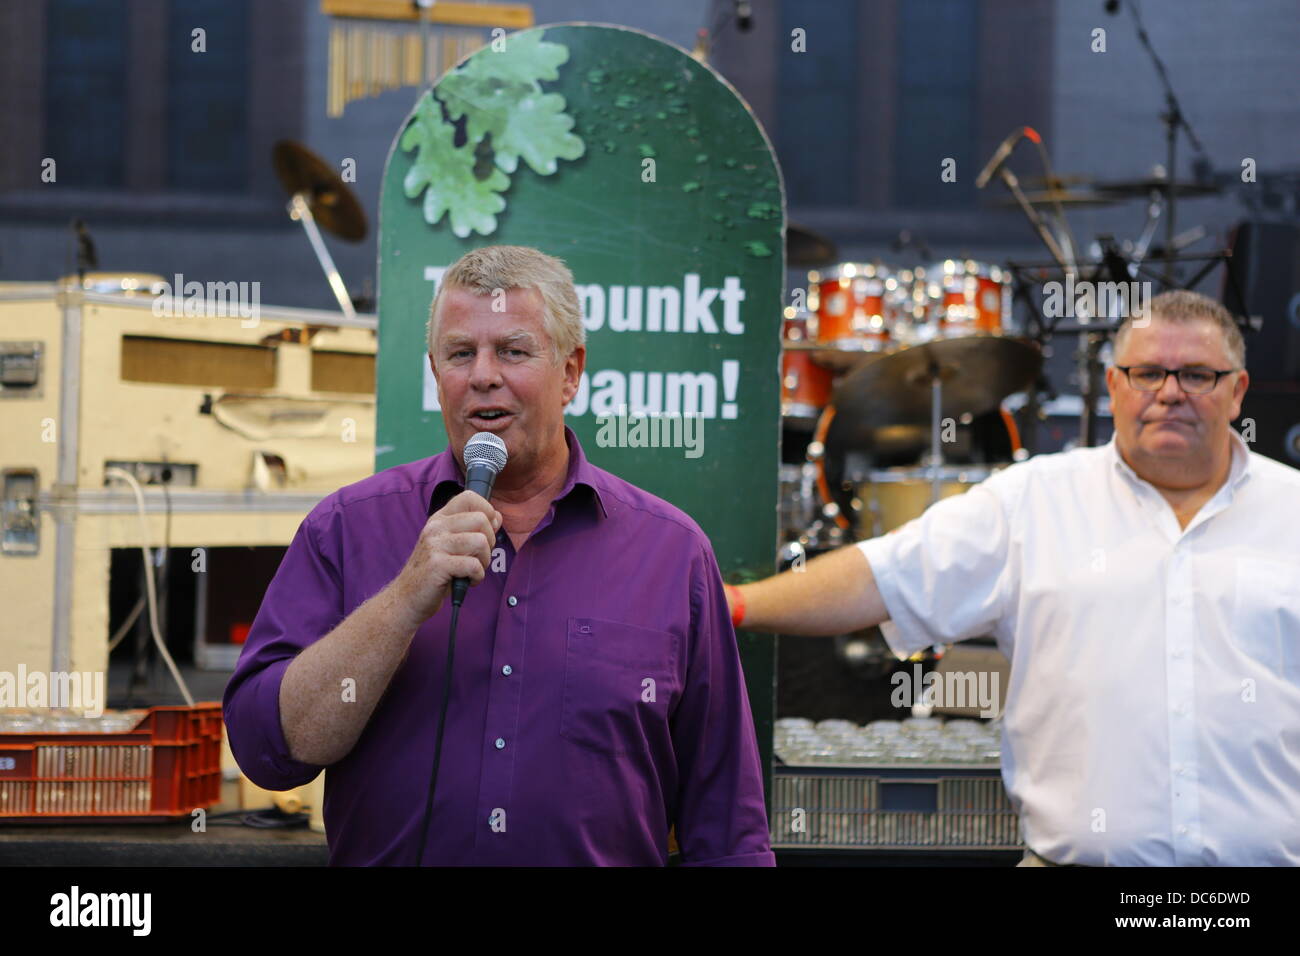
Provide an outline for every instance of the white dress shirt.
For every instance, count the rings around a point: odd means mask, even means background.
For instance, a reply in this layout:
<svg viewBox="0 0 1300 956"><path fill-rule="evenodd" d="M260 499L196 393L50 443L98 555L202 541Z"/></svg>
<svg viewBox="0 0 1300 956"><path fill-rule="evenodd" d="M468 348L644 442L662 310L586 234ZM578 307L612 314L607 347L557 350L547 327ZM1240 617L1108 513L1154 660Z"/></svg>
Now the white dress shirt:
<svg viewBox="0 0 1300 956"><path fill-rule="evenodd" d="M1052 862L1100 865L1300 865L1300 472L1251 451L1234 431L1230 477L1183 530L1165 499L1123 461L1114 444L1034 457L1000 471L962 495L943 500L894 533L861 543L892 619L881 630L899 657L932 645L992 634L1012 665L1003 728L1003 778L1028 846Z"/></svg>

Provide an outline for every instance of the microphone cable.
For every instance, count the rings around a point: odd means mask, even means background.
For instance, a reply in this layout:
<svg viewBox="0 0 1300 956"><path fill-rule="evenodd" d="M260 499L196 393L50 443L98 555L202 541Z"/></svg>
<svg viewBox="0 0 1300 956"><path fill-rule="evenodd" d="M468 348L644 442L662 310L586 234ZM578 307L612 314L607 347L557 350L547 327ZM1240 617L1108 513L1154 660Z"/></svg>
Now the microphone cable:
<svg viewBox="0 0 1300 956"><path fill-rule="evenodd" d="M442 701L435 739L435 749L423 823L417 852L416 867L421 866L431 820L436 784L439 769L444 730L449 701L457 624L461 602L453 597L446 664L442 693Z"/></svg>
<svg viewBox="0 0 1300 956"><path fill-rule="evenodd" d="M435 749L423 823L417 853L416 865L421 866L428 837L440 760L452 679L456 631L460 608L471 583L468 578L452 578L449 589L452 611L450 623L446 666L443 685L442 700L436 734ZM478 432L467 442L463 453L466 489L478 493L485 500L490 500L495 477L506 465L508 453L504 441L497 435L487 432Z"/></svg>

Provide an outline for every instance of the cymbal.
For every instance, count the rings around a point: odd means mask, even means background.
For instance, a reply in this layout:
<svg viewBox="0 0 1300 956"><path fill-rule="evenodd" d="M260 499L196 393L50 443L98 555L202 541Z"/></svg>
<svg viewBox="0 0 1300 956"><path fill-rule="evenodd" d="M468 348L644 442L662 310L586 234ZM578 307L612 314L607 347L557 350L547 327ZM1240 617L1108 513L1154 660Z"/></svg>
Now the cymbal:
<svg viewBox="0 0 1300 956"><path fill-rule="evenodd" d="M1100 191L1116 196L1142 198L1153 192L1167 192L1171 188L1168 180L1161 178L1150 178L1146 179L1113 181L1097 183L1096 188ZM1188 181L1177 181L1173 184L1173 194L1179 198L1191 198L1218 194L1222 192L1222 187L1213 183L1200 183Z"/></svg>
<svg viewBox="0 0 1300 956"><path fill-rule="evenodd" d="M1025 339L979 334L936 340L891 351L866 360L841 380L832 399L838 415L850 419L857 428L877 428L887 425L929 424L931 413L931 369L937 369L942 383L941 417L954 417L967 412L978 414L995 408L1005 397L1028 386L1043 363L1039 348Z"/></svg>
<svg viewBox="0 0 1300 956"><path fill-rule="evenodd" d="M808 352L813 362L836 373L843 373L855 368L867 359L881 354L891 348L887 342L870 339L864 339L855 345L834 344L816 340L785 340L782 344L783 351L794 352Z"/></svg>
<svg viewBox="0 0 1300 956"><path fill-rule="evenodd" d="M343 239L355 242L364 239L367 233L367 224L365 214L353 191L345 184L334 169L305 147L295 141L281 140L273 147L273 162L277 176L289 196L302 193L317 224L323 229Z"/></svg>
<svg viewBox="0 0 1300 956"><path fill-rule="evenodd" d="M865 354L873 354L870 348L828 343L813 339L806 339L798 340L784 339L781 345L782 350L792 352L807 352L814 353L812 357L817 361L820 352L829 355L842 355L855 357L852 363L856 365L858 360Z"/></svg>
<svg viewBox="0 0 1300 956"><path fill-rule="evenodd" d="M1056 204L1076 206L1114 204L1122 198L1118 195L1103 195L1091 190L1077 189L1048 189L1024 193L1027 202L1035 206ZM994 201L995 206L1019 206L1019 202L1013 194L999 195Z"/></svg>
<svg viewBox="0 0 1300 956"><path fill-rule="evenodd" d="M786 229L786 237L787 265L792 266L818 266L837 261L839 257L835 244L828 238L819 234L808 228L788 221Z"/></svg>

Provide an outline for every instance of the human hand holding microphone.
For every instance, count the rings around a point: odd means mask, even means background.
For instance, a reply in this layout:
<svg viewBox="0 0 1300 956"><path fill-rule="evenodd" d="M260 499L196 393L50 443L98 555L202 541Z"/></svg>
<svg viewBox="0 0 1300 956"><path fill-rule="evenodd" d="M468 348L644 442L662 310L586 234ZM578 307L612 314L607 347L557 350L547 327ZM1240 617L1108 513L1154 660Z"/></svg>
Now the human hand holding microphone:
<svg viewBox="0 0 1300 956"><path fill-rule="evenodd" d="M480 431L466 443L463 454L467 488L428 519L398 579L398 589L420 623L437 613L450 591L454 605L459 606L470 586L484 580L502 517L489 503L494 481L506 464L507 454L505 443L495 434Z"/></svg>

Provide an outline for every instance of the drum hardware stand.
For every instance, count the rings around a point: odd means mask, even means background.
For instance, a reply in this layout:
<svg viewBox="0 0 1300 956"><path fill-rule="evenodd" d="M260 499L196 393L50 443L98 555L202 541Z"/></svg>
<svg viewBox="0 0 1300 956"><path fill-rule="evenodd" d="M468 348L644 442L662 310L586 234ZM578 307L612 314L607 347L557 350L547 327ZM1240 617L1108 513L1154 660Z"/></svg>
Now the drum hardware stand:
<svg viewBox="0 0 1300 956"><path fill-rule="evenodd" d="M1151 57L1164 91L1166 110L1159 116L1165 128L1166 150L1166 181L1163 191L1165 214L1164 283L1171 288L1175 286L1175 263L1178 259L1175 243L1176 207L1176 151L1179 128L1184 130L1193 148L1204 161L1209 162L1205 150L1187 121L1172 87L1163 63L1154 48L1142 22L1136 3L1129 1L1128 6L1136 28L1138 39Z"/></svg>
<svg viewBox="0 0 1300 956"><path fill-rule="evenodd" d="M997 173L1011 192L1032 226L1044 243L1060 268L1067 272L1077 272L1077 254L1078 246L1059 198L1054 195L1052 202L1060 232L1060 243L1052 233L1020 187L1018 179L1005 163L1013 145L1021 139L1028 139L1035 144L1048 182L1057 181L1050 158L1039 133L1031 127L1025 126L1018 132L1014 132L999 148L989 163L995 165ZM977 188L985 188L991 172L987 167L976 181Z"/></svg>
<svg viewBox="0 0 1300 956"><path fill-rule="evenodd" d="M1040 395L1047 394L1049 402L1057 397L1046 375L1045 367L1039 371L1034 383L1026 390L1026 401L1021 410L1029 427L1022 429L1022 445L1031 457L1037 453L1037 437L1041 411ZM1024 269L1011 270L1013 289L1013 307L1016 300L1024 303L1031 317L1031 321L1025 325L1030 337L1041 349L1045 348L1050 338L1050 332L1039 308L1038 302L1030 292L1037 284L1026 277Z"/></svg>
<svg viewBox="0 0 1300 956"><path fill-rule="evenodd" d="M1104 367L1100 357L1102 347L1109 339L1112 327L1108 325L1103 329L1095 326L1085 334L1080 350L1082 412L1080 424L1080 437L1084 447L1094 447L1097 443L1097 407L1102 385Z"/></svg>
<svg viewBox="0 0 1300 956"><path fill-rule="evenodd" d="M998 174L1013 194L1032 226L1049 250L1057 266L1067 273L1076 271L1073 255L1068 258L1041 217L1028 200L1021 189L1017 178L1004 163L998 170Z"/></svg>
<svg viewBox="0 0 1300 956"><path fill-rule="evenodd" d="M1099 355L1111 330L1109 320L1117 318L1079 315L1077 324L1084 337L1077 354L1083 405L1081 420L1081 439L1088 448L1096 443L1097 422L1096 413L1103 369ZM1003 164L998 171L1028 219L1048 249L1067 283L1082 272L1076 257L1077 247L1058 198L1054 202L1065 251L1057 242L1020 188L1014 174ZM1095 281L1109 270L1113 281L1127 283L1141 272L1140 261L1145 255L1162 210L1153 202L1148 209L1148 221L1139 242L1137 258L1129 262L1109 235L1098 237L1103 247L1103 263L1096 267L1089 281ZM1027 290L1026 280L1014 264L1010 264L1017 292L1030 303L1041 337L1037 340L1042 347L1060 323L1046 324ZM1171 254L1177 256L1173 245L1173 200L1176 192L1171 172L1167 190L1167 212L1166 285L1172 284ZM1139 20L1139 34L1154 58L1165 84L1173 122L1183 122L1161 64L1151 49ZM1037 144L1050 182L1053 176L1048 155L1039 138L1035 135L1030 138ZM1032 393L1029 397L1029 413L1036 418L1038 411L1037 395ZM1170 129L1170 137L1176 135L1176 125ZM1170 162L1174 158L1170 142ZM1104 324L1092 321L1101 318Z"/></svg>
<svg viewBox="0 0 1300 956"><path fill-rule="evenodd" d="M928 371L931 388L931 446L928 465L931 477L931 505L937 503L940 497L942 478L942 467L944 462L941 439L942 377L942 372L937 362L931 361Z"/></svg>
<svg viewBox="0 0 1300 956"><path fill-rule="evenodd" d="M1059 225L1068 253L1062 249L1038 213L1020 188L1017 178L1003 163L997 172L1015 197L1022 210L1066 277L1080 274L1076 256L1077 243L1073 240L1067 220L1059 202L1056 203ZM1082 433L1086 436L1095 435L1095 394L1089 402L1088 396L1091 391L1094 371L1093 363L1097 362L1101 344L1096 335L1088 335L1086 347L1079 358L1085 393ZM1051 177L1050 159L1040 141L1036 141L1046 170ZM1035 433L1038 408L1037 396L1029 395L1030 414L1035 416ZM937 501L938 482L936 477L932 494ZM1035 308L1035 314L1042 329L1042 318ZM1092 440L1088 437L1086 444L1091 446Z"/></svg>
<svg viewBox="0 0 1300 956"><path fill-rule="evenodd" d="M1042 332L1045 340L1055 333L1079 332L1078 324L1058 319L1050 322L1043 317L1030 290L1047 282L1066 278L1066 273L1058 262L1024 262L1008 261L1004 267L1012 273L1015 291L1030 307L1035 324ZM1228 277L1234 292L1240 294L1240 288L1231 266L1232 252L1228 249L1204 253L1177 253L1173 260L1178 263L1205 263L1189 280L1166 285L1160 291L1172 289L1194 289L1220 262L1228 265ZM1163 275L1144 262L1134 261L1116 247L1115 253L1124 265L1111 281L1128 283L1142 276L1164 285ZM1099 281L1107 264L1103 262L1093 265L1099 270L1087 281ZM1104 235L1098 237L1100 241L1112 238Z"/></svg>
<svg viewBox="0 0 1300 956"><path fill-rule="evenodd" d="M1133 264L1136 265L1144 260L1159 223L1162 210L1160 202L1151 201L1148 205L1148 218L1143 230L1133 248L1131 254Z"/></svg>
<svg viewBox="0 0 1300 956"><path fill-rule="evenodd" d="M1030 289L1058 277L1033 274L1052 267L1052 263L1024 263L1008 262L1007 267L1012 274L1015 293L1028 305L1036 327L1035 342L1044 347L1055 334L1079 334L1085 337L1080 346L1080 382L1083 405L1080 426L1080 438L1086 447L1095 446L1097 438L1097 407L1101 392L1104 368L1100 356L1102 348L1121 323L1118 317L1101 317L1101 321L1088 321L1082 318L1076 321L1046 321ZM1144 263L1125 256L1112 236L1102 235L1097 238L1102 246L1102 261L1095 266L1088 281L1096 282L1108 277L1112 282L1127 283L1143 276L1165 286L1164 275ZM1240 296L1240 288L1231 261L1231 249L1212 253L1174 254L1172 262L1204 262L1203 266L1184 284L1172 283L1167 288L1192 289L1221 262L1226 265L1229 284L1234 293ZM1025 407L1036 417L1038 405L1037 391L1030 393ZM1238 316L1238 323L1245 329L1258 328L1258 320Z"/></svg>
<svg viewBox="0 0 1300 956"><path fill-rule="evenodd" d="M1101 350L1122 321L1122 315L1096 316L1102 323L1086 323L1092 327L1086 332L1079 351L1082 406L1080 426L1080 437L1084 447L1095 447L1098 441L1097 406L1103 386L1104 366L1101 360ZM1101 260L1093 275L1094 283L1108 273L1111 281L1125 285L1136 277L1140 267L1137 262L1127 259L1112 235L1102 234L1097 237L1101 248ZM1133 304L1127 303L1130 310Z"/></svg>
<svg viewBox="0 0 1300 956"><path fill-rule="evenodd" d="M355 320L356 313L340 274L327 249L304 195L300 192L294 194L287 206L289 216L302 224L320 265L344 315L350 320Z"/></svg>
<svg viewBox="0 0 1300 956"><path fill-rule="evenodd" d="M289 198L286 208L291 219L301 224L340 308L349 321L356 321L356 312L353 301L322 238L321 228L349 241L360 242L368 232L365 215L354 193L343 181L335 170L306 148L292 141L282 140L275 144L272 154L276 174Z"/></svg>

